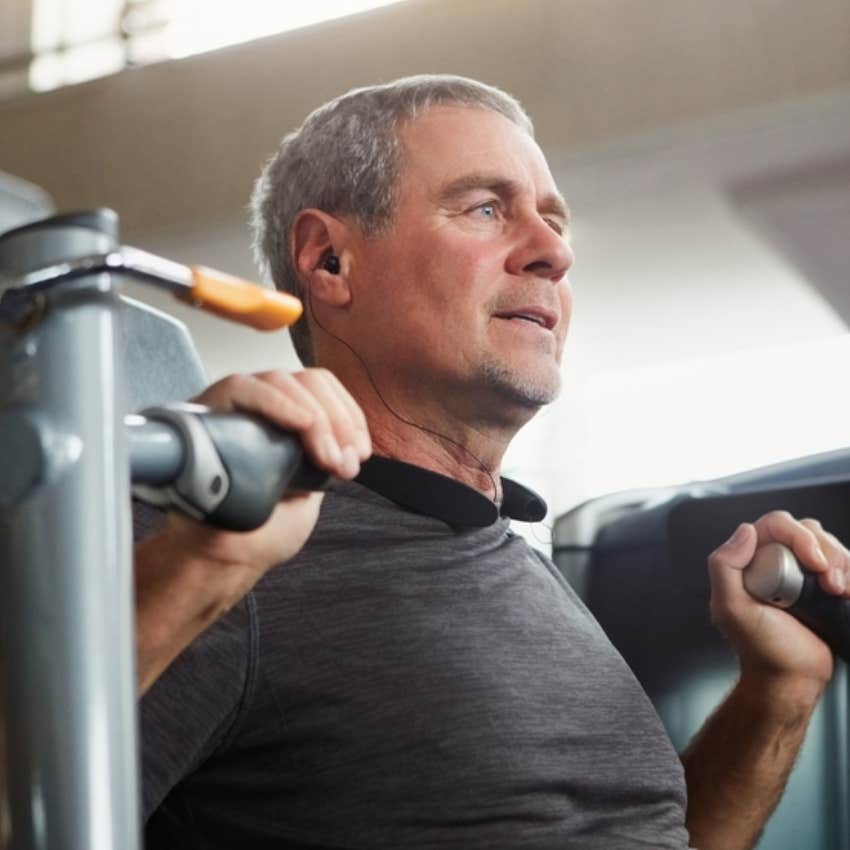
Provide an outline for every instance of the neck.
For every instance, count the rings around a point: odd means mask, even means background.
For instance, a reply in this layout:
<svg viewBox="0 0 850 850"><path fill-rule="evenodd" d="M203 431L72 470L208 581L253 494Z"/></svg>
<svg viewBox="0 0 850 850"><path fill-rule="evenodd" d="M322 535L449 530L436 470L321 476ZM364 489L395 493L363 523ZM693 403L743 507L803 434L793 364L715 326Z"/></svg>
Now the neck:
<svg viewBox="0 0 850 850"><path fill-rule="evenodd" d="M431 402L420 392L415 398L397 391L393 393L381 386L380 395L368 379L351 374L340 377L362 408L367 419L374 452L379 455L413 464L455 479L477 490L496 502L502 501L499 471L503 456L514 431L500 426L469 422L467 417L453 413L440 403Z"/></svg>
<svg viewBox="0 0 850 850"><path fill-rule="evenodd" d="M444 388L429 387L421 379L401 381L394 367L386 371L367 366L349 345L317 346L317 361L335 374L362 408L368 424L373 448L376 454L422 467L454 479L471 487L500 504L502 496L499 471L503 456L512 437L535 413L526 406L513 406L485 395L475 398L468 392L449 392Z"/></svg>
<svg viewBox="0 0 850 850"><path fill-rule="evenodd" d="M450 435L429 425L412 425L367 413L374 453L416 465L455 479L477 490L495 502L500 502L502 496L498 470L501 459L501 452L483 451L487 446L479 445L480 441L465 439L459 434Z"/></svg>

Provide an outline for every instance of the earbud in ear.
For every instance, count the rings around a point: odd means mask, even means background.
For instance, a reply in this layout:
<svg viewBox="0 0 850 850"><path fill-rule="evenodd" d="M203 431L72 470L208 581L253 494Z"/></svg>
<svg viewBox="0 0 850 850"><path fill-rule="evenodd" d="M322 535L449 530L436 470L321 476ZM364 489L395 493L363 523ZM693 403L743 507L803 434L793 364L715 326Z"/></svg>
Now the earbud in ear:
<svg viewBox="0 0 850 850"><path fill-rule="evenodd" d="M331 254L326 257L323 263L322 268L332 274L339 274L340 270L340 262L338 257Z"/></svg>

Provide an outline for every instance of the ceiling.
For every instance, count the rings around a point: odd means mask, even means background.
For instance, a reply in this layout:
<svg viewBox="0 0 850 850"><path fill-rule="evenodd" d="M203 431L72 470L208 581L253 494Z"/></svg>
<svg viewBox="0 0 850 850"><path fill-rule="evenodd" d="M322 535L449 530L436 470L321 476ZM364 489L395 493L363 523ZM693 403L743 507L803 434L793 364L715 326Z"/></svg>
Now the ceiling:
<svg viewBox="0 0 850 850"><path fill-rule="evenodd" d="M616 138L766 104L794 100L850 86L850 5L844 0L821 0L809 5L790 0L655 0L649 15L646 4L617 0L411 0L399 4L199 56L139 68L58 91L0 101L0 168L46 188L61 207L107 204L121 211L127 232L227 213L243 205L258 167L282 135L318 103L350 87L421 71L455 72L481 78L518 95L534 118L541 142L550 155L587 148Z"/></svg>
<svg viewBox="0 0 850 850"><path fill-rule="evenodd" d="M591 371L615 367L626 349L637 363L792 341L811 339L843 329L848 317L845 239L850 192L850 3L840 0L801 4L793 0L655 0L652 7L623 0L410 0L404 3L188 59L148 66L62 90L0 102L0 168L47 189L60 209L107 205L120 211L125 240L181 260L217 263L237 274L253 275L243 214L252 181L279 138L318 103L352 86L422 71L450 71L478 77L517 94L534 118L540 141L576 214L577 265L574 275L578 319L572 334L573 360ZM220 327L187 316L216 367L224 369ZM278 342L253 342L242 349L279 357ZM808 285L816 285L826 301L813 298Z"/></svg>

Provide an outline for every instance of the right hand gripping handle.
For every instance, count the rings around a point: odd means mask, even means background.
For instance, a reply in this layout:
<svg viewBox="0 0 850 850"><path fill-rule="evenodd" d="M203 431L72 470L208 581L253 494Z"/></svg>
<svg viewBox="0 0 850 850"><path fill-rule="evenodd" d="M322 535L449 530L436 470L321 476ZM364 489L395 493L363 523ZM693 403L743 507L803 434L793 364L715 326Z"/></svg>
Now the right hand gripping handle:
<svg viewBox="0 0 850 850"><path fill-rule="evenodd" d="M290 490L321 490L327 483L329 476L315 468L306 458L299 437L250 414L216 412L198 404L174 404L143 411L143 417L176 431L181 449L179 462L175 464L176 473L169 481L134 485L134 494L143 500L161 507L180 510L196 519L227 530L248 531L259 527L268 519L280 499Z"/></svg>

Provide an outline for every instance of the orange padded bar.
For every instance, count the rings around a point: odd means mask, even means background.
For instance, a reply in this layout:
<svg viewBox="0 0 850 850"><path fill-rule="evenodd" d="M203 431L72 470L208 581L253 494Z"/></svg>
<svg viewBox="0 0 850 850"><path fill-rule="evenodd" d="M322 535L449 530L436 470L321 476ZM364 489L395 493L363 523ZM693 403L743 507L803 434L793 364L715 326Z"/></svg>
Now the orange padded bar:
<svg viewBox="0 0 850 850"><path fill-rule="evenodd" d="M301 302L293 296L250 283L202 266L192 266L193 285L187 293L186 298L204 309L228 319L252 326L260 330L273 330L290 325L299 319L303 310Z"/></svg>

